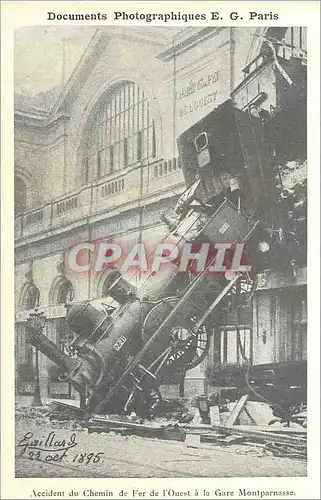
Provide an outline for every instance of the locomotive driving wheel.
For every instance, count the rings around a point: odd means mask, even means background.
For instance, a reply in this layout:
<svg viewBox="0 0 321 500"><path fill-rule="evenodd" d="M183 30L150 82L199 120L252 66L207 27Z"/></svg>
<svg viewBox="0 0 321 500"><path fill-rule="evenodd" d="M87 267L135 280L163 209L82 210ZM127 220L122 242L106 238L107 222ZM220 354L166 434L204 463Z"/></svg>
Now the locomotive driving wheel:
<svg viewBox="0 0 321 500"><path fill-rule="evenodd" d="M170 347L170 352L162 369L162 374L165 371L172 371L173 369L186 371L198 365L205 357L209 349L210 343L210 335L207 329L204 325L195 331L194 327L196 319L182 318L179 309L168 323L166 327L155 340L152 346L154 357L160 356ZM166 299L157 304L150 312L145 321L142 334L144 345L149 340L161 325L165 318L169 316L178 303L179 299L175 297Z"/></svg>
<svg viewBox="0 0 321 500"><path fill-rule="evenodd" d="M173 366L173 368L183 365L184 369L189 370L200 364L207 355L210 345L210 336L205 326L201 327L196 333L190 329L181 326L177 326L172 329L171 333L173 338L172 345L172 353L168 358L166 364L167 367Z"/></svg>

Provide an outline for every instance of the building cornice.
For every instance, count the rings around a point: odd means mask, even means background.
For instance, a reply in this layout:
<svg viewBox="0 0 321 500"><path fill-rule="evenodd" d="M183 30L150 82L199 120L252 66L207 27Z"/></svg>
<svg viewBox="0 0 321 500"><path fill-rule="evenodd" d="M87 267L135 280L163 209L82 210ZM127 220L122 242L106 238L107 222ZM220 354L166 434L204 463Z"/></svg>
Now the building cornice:
<svg viewBox="0 0 321 500"><path fill-rule="evenodd" d="M31 113L20 110L14 110L15 126L20 125L27 126L32 129L43 130L47 130L55 126L59 126L61 124L68 121L71 118L69 116L63 113L58 114L54 116L50 115L40 117Z"/></svg>
<svg viewBox="0 0 321 500"><path fill-rule="evenodd" d="M157 58L164 61L167 61L172 59L178 55L185 52L193 47L197 44L211 37L218 35L222 31L228 28L224 27L204 27L202 28L187 28L178 33L172 40L165 50L158 54Z"/></svg>
<svg viewBox="0 0 321 500"><path fill-rule="evenodd" d="M146 27L142 28L137 26L116 26L114 25L102 28L101 28L108 36L117 37L123 39L134 40L145 44L152 45L159 49L167 44L173 37L173 31L181 32L181 29L176 29L172 27L168 28L163 26L159 27L155 26L149 29Z"/></svg>

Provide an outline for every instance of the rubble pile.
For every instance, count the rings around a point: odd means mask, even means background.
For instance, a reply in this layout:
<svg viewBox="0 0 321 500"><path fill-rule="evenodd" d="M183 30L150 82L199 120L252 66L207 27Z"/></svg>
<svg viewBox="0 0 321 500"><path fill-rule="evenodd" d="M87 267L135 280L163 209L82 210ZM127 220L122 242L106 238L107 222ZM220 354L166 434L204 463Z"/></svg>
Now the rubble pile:
<svg viewBox="0 0 321 500"><path fill-rule="evenodd" d="M288 457L306 460L307 455L306 440L306 412L297 415L298 421L284 422L274 418L273 409L267 403L248 401L248 395L244 395L235 403L219 400L215 406L212 400L208 402L208 421L204 424L204 413L197 403L197 397L193 400L166 400L156 416L151 420L139 420L133 415L125 419L118 416L93 415L88 428L88 432L118 433L125 435L137 435L146 437L190 442L192 438L196 447L203 444L222 447L237 447L239 453L253 453L259 456L273 455L280 457Z"/></svg>
<svg viewBox="0 0 321 500"><path fill-rule="evenodd" d="M32 406L22 405L16 402L15 407L15 418L17 423L22 421L26 422L31 421L38 424L44 424L49 422L50 414L51 416L52 410L50 404L46 404L43 406L36 406L38 407Z"/></svg>
<svg viewBox="0 0 321 500"><path fill-rule="evenodd" d="M194 418L196 411L196 402L194 399L182 398L175 398L171 399L163 399L161 404L159 408L157 409L156 418L158 420L162 418L166 421L175 421L179 423L187 423L191 422Z"/></svg>
<svg viewBox="0 0 321 500"><path fill-rule="evenodd" d="M83 419L82 415L70 408L58 408L51 404L51 402L47 402L40 406L29 406L16 403L15 408L15 418L16 424L21 423L27 424L32 423L41 426L50 426L56 428L76 430L84 430L86 423Z"/></svg>
<svg viewBox="0 0 321 500"><path fill-rule="evenodd" d="M206 446L229 447L237 453L248 453L263 456L271 455L306 460L307 454L307 419L305 411L295 415L295 421L284 422L275 418L272 408L267 403L249 401L248 395L244 395L236 402L209 397L207 411L208 420L204 424L204 412L199 404L200 400L204 400L204 394L200 397L192 399L180 398L163 400L154 418L143 419L134 413L130 415L92 415L88 417L83 410L74 405L60 401L50 401L39 407L22 405L16 405L16 422L33 423L37 425L74 430L81 430L90 434L95 433L102 434L127 436L136 436L155 439L179 441L189 443L193 442L193 447Z"/></svg>

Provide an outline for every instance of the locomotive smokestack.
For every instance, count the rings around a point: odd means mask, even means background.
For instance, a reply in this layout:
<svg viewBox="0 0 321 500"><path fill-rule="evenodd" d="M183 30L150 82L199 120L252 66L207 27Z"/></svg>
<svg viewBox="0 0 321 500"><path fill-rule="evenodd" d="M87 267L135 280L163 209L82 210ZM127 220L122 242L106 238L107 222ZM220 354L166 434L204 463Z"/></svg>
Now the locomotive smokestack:
<svg viewBox="0 0 321 500"><path fill-rule="evenodd" d="M124 278L118 269L111 268L108 272L107 276L105 277L105 281L103 291L103 296L109 296L122 305L130 301L135 300L136 296L136 291L135 287Z"/></svg>
<svg viewBox="0 0 321 500"><path fill-rule="evenodd" d="M66 354L61 350L52 342L41 332L37 328L33 328L29 326L28 331L28 339L29 343L39 350L60 367L65 371L69 372L74 363L72 359Z"/></svg>
<svg viewBox="0 0 321 500"><path fill-rule="evenodd" d="M82 396L85 392L87 387L94 385L101 373L102 368L102 364L97 362L97 357L94 352L89 354L84 358L73 359L61 350L42 333L40 325L38 325L36 318L32 318L32 324L29 324L27 329L28 335L28 342L43 353L46 356L56 364L67 374L70 381Z"/></svg>

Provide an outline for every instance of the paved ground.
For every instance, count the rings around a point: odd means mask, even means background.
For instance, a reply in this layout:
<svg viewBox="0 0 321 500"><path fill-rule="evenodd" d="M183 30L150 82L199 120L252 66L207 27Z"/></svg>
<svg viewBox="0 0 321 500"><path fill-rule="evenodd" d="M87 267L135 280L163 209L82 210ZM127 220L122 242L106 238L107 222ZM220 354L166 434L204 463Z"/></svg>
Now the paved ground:
<svg viewBox="0 0 321 500"><path fill-rule="evenodd" d="M243 445L231 446L227 448L206 444L197 444L192 436L184 443L128 436L124 437L110 434L90 434L76 422L61 422L50 419L48 410L35 408L30 411L21 407L17 410L16 427L16 477L166 477L244 477L267 476L273 477L288 476L305 476L307 471L305 461L279 458L267 455L263 449L257 446Z"/></svg>

